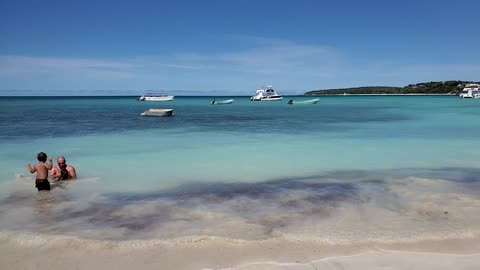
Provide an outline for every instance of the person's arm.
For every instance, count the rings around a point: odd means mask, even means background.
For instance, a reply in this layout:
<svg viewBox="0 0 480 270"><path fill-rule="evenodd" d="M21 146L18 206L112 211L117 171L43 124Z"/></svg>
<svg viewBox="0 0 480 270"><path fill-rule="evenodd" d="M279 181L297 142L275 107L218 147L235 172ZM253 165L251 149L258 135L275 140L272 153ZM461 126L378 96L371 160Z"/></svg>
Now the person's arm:
<svg viewBox="0 0 480 270"><path fill-rule="evenodd" d="M69 166L70 170L68 170L69 174L71 178L72 179L76 179L77 177L75 169L73 166Z"/></svg>
<svg viewBox="0 0 480 270"><path fill-rule="evenodd" d="M53 167L51 171L51 173L50 177L54 180L58 180L58 179L60 175L60 173L58 169L56 168L58 167Z"/></svg>
<svg viewBox="0 0 480 270"><path fill-rule="evenodd" d="M49 170L51 170L53 166L52 158L50 156L48 159L49 163L47 163L46 168Z"/></svg>
<svg viewBox="0 0 480 270"><path fill-rule="evenodd" d="M27 162L26 166L27 168L32 174L36 172L36 167L35 165L32 169L32 167L29 162L28 164Z"/></svg>

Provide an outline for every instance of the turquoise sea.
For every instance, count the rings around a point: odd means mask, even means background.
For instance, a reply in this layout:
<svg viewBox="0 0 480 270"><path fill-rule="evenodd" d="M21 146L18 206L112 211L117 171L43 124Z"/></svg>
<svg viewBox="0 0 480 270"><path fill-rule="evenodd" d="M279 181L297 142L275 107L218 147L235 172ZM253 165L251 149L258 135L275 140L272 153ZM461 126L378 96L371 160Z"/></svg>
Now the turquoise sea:
<svg viewBox="0 0 480 270"><path fill-rule="evenodd" d="M318 104L286 105L288 99L305 100L311 97L287 97L281 102L251 102L248 97L237 96L231 105L211 105L210 100L221 97L177 97L172 102L141 102L132 97L0 97L0 231L11 238L18 234L65 235L90 239L119 240L146 239L172 239L202 235L247 239L261 239L273 237L315 238L340 242L356 240L383 241L410 238L460 237L480 231L480 201L480 120L480 100L465 100L451 96L325 96ZM74 182L55 184L51 192L36 192L32 175L25 168L26 162L35 163L39 150L53 157L64 155L68 163L75 166L80 179ZM143 117L139 114L149 108L173 108L173 117ZM388 227L380 226L386 222L394 224Z"/></svg>

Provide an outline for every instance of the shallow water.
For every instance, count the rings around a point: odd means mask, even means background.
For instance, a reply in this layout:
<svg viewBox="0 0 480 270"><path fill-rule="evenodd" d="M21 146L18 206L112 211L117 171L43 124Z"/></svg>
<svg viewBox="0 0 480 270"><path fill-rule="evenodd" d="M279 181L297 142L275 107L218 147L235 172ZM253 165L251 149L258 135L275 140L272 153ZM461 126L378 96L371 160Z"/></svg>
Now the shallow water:
<svg viewBox="0 0 480 270"><path fill-rule="evenodd" d="M210 97L178 97L173 102L159 103L139 102L130 97L104 98L0 98L0 186L0 229L4 232L30 232L53 235L69 235L92 239L117 240L150 239L169 239L202 235L251 240L278 237L309 239L339 243L355 241L389 241L472 236L480 231L479 152L476 148L480 131L480 100L460 100L455 97L322 97L318 105L288 105L284 102L250 102L247 97L235 97L232 105L209 105ZM38 151L44 151L53 157L62 154L75 166L80 177L76 182L56 184L51 192L36 192L32 178L23 165L27 162L33 163ZM175 116L168 118L143 118L138 114L151 107L174 108Z"/></svg>

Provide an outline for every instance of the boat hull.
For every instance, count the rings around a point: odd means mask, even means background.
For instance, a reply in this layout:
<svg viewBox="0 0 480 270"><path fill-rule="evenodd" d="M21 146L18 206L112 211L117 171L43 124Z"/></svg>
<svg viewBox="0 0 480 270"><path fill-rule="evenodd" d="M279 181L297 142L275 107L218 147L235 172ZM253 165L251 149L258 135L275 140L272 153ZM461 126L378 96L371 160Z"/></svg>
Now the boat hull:
<svg viewBox="0 0 480 270"><path fill-rule="evenodd" d="M233 99L229 99L229 100L216 101L212 101L211 104L214 105L230 104L232 104L234 100Z"/></svg>
<svg viewBox="0 0 480 270"><path fill-rule="evenodd" d="M289 104L316 104L321 100L318 98L314 99L301 101L292 101L287 103Z"/></svg>
<svg viewBox="0 0 480 270"><path fill-rule="evenodd" d="M283 97L272 97L274 98L269 97L265 97L261 98L251 97L251 100L254 101L278 101L283 100Z"/></svg>
<svg viewBox="0 0 480 270"><path fill-rule="evenodd" d="M460 96L460 98L467 99L475 99L480 98L480 94L477 94L473 95L466 95Z"/></svg>
<svg viewBox="0 0 480 270"><path fill-rule="evenodd" d="M152 117L159 117L172 116L173 114L173 109L150 109L140 114L143 116Z"/></svg>
<svg viewBox="0 0 480 270"><path fill-rule="evenodd" d="M137 100L142 101L172 101L174 98L174 96L157 96L159 97L153 96L149 96L145 97L141 97Z"/></svg>

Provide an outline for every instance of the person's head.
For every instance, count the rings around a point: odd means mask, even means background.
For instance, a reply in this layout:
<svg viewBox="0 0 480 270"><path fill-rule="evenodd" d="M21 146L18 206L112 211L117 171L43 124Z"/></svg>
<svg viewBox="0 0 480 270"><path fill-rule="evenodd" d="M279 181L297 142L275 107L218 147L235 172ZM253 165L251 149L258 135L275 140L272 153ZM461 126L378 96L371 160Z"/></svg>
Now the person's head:
<svg viewBox="0 0 480 270"><path fill-rule="evenodd" d="M57 163L59 167L66 167L66 160L63 156L59 156L58 158L57 156Z"/></svg>
<svg viewBox="0 0 480 270"><path fill-rule="evenodd" d="M47 158L47 155L43 152L41 152L37 154L37 157L38 161L42 162L46 162Z"/></svg>

